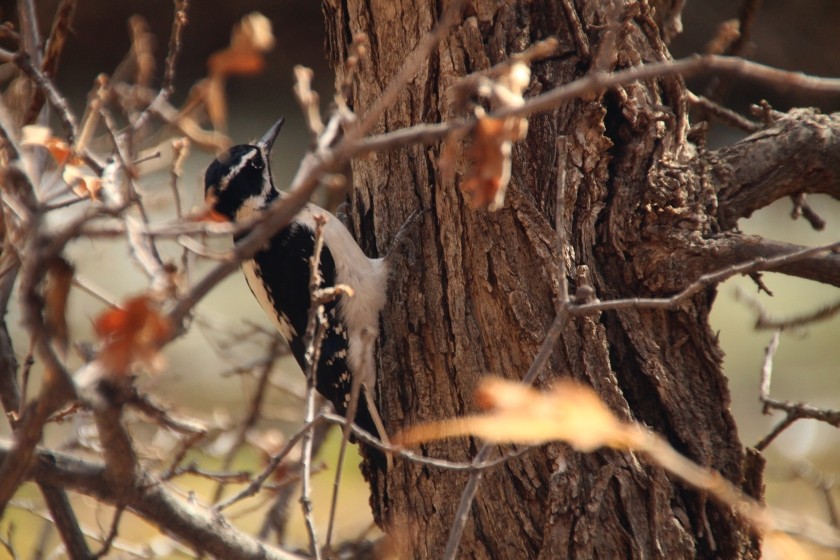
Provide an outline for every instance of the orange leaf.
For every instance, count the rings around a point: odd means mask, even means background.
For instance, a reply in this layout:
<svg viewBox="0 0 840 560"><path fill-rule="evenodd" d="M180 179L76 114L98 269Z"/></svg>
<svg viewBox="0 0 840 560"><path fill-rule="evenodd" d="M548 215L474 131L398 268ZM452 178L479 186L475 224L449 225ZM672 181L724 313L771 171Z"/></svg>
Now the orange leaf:
<svg viewBox="0 0 840 560"><path fill-rule="evenodd" d="M87 171L83 167L75 165L66 165L61 177L70 186L76 195L80 197L88 197L92 200L99 200L99 193L102 188L102 180L97 176Z"/></svg>
<svg viewBox="0 0 840 560"><path fill-rule="evenodd" d="M141 295L128 300L119 308L111 309L98 316L94 322L94 328L103 345L99 358L112 375L121 375L126 373L131 365L138 362L154 368L160 347L166 340L171 330L171 326L167 319L159 313L157 307L149 296Z"/></svg>
<svg viewBox="0 0 840 560"><path fill-rule="evenodd" d="M71 152L70 146L63 140L55 138L49 138L45 144L46 147L53 158L59 166L62 166L70 160ZM72 158L75 160L79 158Z"/></svg>
<svg viewBox="0 0 840 560"><path fill-rule="evenodd" d="M486 117L479 119L472 133L472 142L467 152L472 162L469 172L461 184L461 189L466 196L469 204L473 209L486 207L492 210L496 210L502 207L506 188L510 179L511 158L511 133L509 119L495 119Z"/></svg>
<svg viewBox="0 0 840 560"><path fill-rule="evenodd" d="M215 53L208 59L208 65L211 75L220 75L224 76L233 75L253 75L263 71L265 64L264 59L261 53L255 51L243 50L236 50L228 48Z"/></svg>

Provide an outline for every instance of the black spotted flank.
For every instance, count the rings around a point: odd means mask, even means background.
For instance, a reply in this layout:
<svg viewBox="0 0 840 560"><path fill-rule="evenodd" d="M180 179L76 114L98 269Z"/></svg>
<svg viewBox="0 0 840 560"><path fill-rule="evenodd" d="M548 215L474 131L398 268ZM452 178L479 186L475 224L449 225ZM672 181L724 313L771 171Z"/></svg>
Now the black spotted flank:
<svg viewBox="0 0 840 560"><path fill-rule="evenodd" d="M310 259L314 249L314 232L304 224L298 222L284 229L274 236L265 249L255 254L254 260L262 280L275 308L275 313L281 313L287 317L295 333L289 343L292 353L300 367L306 372L306 346L304 341L309 313L310 303L309 279L310 275ZM351 391L352 376L348 362L349 343L347 330L342 324L338 315L339 298L325 305L325 311L328 321L320 349L317 371L316 390L333 404L338 413L344 415L347 407L347 399ZM322 249L320 266L322 279L321 287L333 287L336 282L335 262L327 246ZM355 421L363 429L374 435L378 432L365 399L360 397Z"/></svg>

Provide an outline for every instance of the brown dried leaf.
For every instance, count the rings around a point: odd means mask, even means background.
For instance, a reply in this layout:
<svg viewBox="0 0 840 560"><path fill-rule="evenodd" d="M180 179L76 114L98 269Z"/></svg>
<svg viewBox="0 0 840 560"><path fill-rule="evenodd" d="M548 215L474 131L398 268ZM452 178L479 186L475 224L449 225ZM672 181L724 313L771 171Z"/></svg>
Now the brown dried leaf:
<svg viewBox="0 0 840 560"><path fill-rule="evenodd" d="M57 257L50 262L47 272L45 290L45 321L48 329L61 352L66 355L69 339L66 314L68 299L74 273L74 267L67 261L61 257Z"/></svg>
<svg viewBox="0 0 840 560"><path fill-rule="evenodd" d="M99 194L102 189L102 182L100 178L90 172L84 167L76 165L66 165L62 174L62 178L72 189L76 195L83 198L86 197L92 200L100 200Z"/></svg>
<svg viewBox="0 0 840 560"><path fill-rule="evenodd" d="M460 187L472 209L488 207L491 211L502 207L506 188L510 178L511 163L510 159L511 149L510 133L505 120L484 117L478 121L472 133L472 142L467 152L472 164Z"/></svg>
<svg viewBox="0 0 840 560"><path fill-rule="evenodd" d="M21 145L26 146L40 146L46 148L57 164L57 165L62 166L72 159L71 163L81 164L79 158L72 154L72 150L67 142L59 138L54 137L50 128L39 125L27 125L21 128Z"/></svg>
<svg viewBox="0 0 840 560"><path fill-rule="evenodd" d="M251 75L261 72L264 67L264 54L274 47L274 38L270 20L258 12L254 12L244 17L233 29L230 46L211 55L208 61L208 68L211 76L225 77L231 75Z"/></svg>
<svg viewBox="0 0 840 560"><path fill-rule="evenodd" d="M108 310L98 316L94 322L94 328L103 345L98 357L111 375L125 375L133 364L140 363L153 370L159 369L159 350L171 331L171 324L159 311L153 300L146 294L126 300L121 307Z"/></svg>
<svg viewBox="0 0 840 560"><path fill-rule="evenodd" d="M25 146L40 146L47 149L59 167L63 167L62 177L66 184L80 197L88 197L94 200L99 200L98 194L102 187L102 180L87 167L85 163L73 150L67 142L62 139L54 137L48 127L37 125L29 125L22 128L22 135L21 144Z"/></svg>
<svg viewBox="0 0 840 560"><path fill-rule="evenodd" d="M478 389L478 399L481 405L490 409L486 414L418 425L407 430L395 439L405 446L442 438L471 435L496 443L539 444L554 440L565 441L580 451L588 452L604 446L622 448L633 447L640 436L636 428L621 421L615 416L591 388L569 380L560 381L548 393L541 393L520 383L494 378L486 378Z"/></svg>

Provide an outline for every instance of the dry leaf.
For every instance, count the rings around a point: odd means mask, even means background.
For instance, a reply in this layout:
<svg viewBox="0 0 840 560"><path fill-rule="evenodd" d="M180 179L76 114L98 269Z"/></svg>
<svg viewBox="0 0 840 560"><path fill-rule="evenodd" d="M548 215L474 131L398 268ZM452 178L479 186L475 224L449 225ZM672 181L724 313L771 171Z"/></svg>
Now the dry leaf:
<svg viewBox="0 0 840 560"><path fill-rule="evenodd" d="M507 186L510 180L512 143L522 139L527 135L528 122L526 118L516 117L496 119L485 116L484 108L477 106L473 109L477 122L471 133L471 143L467 153L472 163L460 186L472 208L488 208L491 212L500 209L503 205ZM525 103L523 95L530 82L531 72L526 61L517 61L489 75L478 75L466 78L455 89L455 106L465 105L475 96L487 100L492 110L519 107ZM459 138L451 134L441 160L444 176L451 175L458 152L455 143Z"/></svg>
<svg viewBox="0 0 840 560"><path fill-rule="evenodd" d="M66 313L69 293L74 273L74 267L67 261L61 257L57 257L50 262L47 272L45 291L45 310L44 317L48 329L61 352L66 355L69 340Z"/></svg>
<svg viewBox="0 0 840 560"><path fill-rule="evenodd" d="M128 300L119 308L110 309L97 317L94 322L94 328L103 345L98 358L112 375L124 375L134 363L140 363L154 370L159 369L159 350L171 331L171 326L165 316L161 315L156 305L149 296L141 295Z"/></svg>
<svg viewBox="0 0 840 560"><path fill-rule="evenodd" d="M482 383L478 393L479 404L490 409L486 414L418 425L399 435L396 439L404 445L412 445L426 441L456 436L472 435L496 443L539 444L554 440L566 441L578 450L586 452L605 446L624 448L632 445L637 435L636 428L617 419L591 388L572 381L560 381L548 393L541 393L520 383L487 377Z"/></svg>
<svg viewBox="0 0 840 560"><path fill-rule="evenodd" d="M80 197L88 197L94 200L99 200L98 194L102 187L102 180L86 166L84 162L73 150L66 141L53 136L51 130L47 127L36 125L27 125L22 128L22 135L21 144L25 146L40 146L46 148L59 167L63 167L62 177L66 184Z"/></svg>
<svg viewBox="0 0 840 560"><path fill-rule="evenodd" d="M65 165L71 158L72 151L68 143L61 139L54 137L50 128L39 125L27 125L21 128L21 145L26 146L40 146L46 148L59 166ZM73 160L79 161L74 155Z"/></svg>
<svg viewBox="0 0 840 560"><path fill-rule="evenodd" d="M230 46L223 50L215 53L208 59L208 66L211 76L252 75L262 71L264 67L264 53L272 49L274 45L274 38L270 20L258 12L254 12L244 17L233 29Z"/></svg>
<svg viewBox="0 0 840 560"><path fill-rule="evenodd" d="M510 179L511 163L511 134L508 123L509 119L503 120L484 117L478 121L472 133L472 142L467 152L471 162L470 170L460 185L472 209L486 207L492 211L501 208L504 202L505 191Z"/></svg>
<svg viewBox="0 0 840 560"><path fill-rule="evenodd" d="M76 165L66 165L62 174L63 179L76 195L82 198L88 197L92 200L100 200L99 193L102 189L102 182L100 178L89 171L84 167Z"/></svg>

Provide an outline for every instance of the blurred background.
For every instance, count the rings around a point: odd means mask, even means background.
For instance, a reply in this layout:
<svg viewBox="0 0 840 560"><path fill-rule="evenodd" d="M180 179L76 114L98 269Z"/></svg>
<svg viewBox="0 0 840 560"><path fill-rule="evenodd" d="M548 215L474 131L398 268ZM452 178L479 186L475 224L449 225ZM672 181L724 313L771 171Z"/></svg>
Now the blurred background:
<svg viewBox="0 0 840 560"><path fill-rule="evenodd" d="M258 75L231 78L227 83L228 134L236 144L259 137L281 114L288 119L274 149L274 180L287 185L310 140L292 92L294 65L301 64L315 70L314 86L326 108L333 95L333 76L326 64L322 15L318 2L248 0L236 2L192 2L171 103L178 107L188 98L191 86L207 74L207 57L229 45L232 26L248 13L258 10L272 22L277 44L266 56L266 69ZM242 418L256 383L253 357L265 347L266 337L243 343L253 328L272 330L239 274L233 274L199 306L200 319L188 335L167 348L164 372L138 380L143 388L181 412L221 427ZM785 316L809 312L840 299L838 289L768 273L763 278L775 295L759 294L750 279L735 278L720 287L712 322L719 331L732 391L732 406L744 445L754 445L782 419L779 415L763 416L758 398L759 372L772 331L754 331L755 312L736 296L736 289L759 299L774 315ZM56 82L80 115L97 74L114 72L131 45L126 21L131 15L142 14L156 39L157 79L161 76L172 20L173 2L160 0L94 1L80 2ZM840 76L840 34L840 4L835 0L766 1L760 7L745 57L777 67L825 76ZM827 521L826 497L814 488L815 471L834 478L840 470L840 436L836 429L808 420L798 422L766 449L768 502ZM775 360L772 393L775 398L840 409L840 378L838 371L840 321L837 317L784 335ZM129 258L124 241L78 241L68 248L80 276L117 300L146 290L146 280ZM744 231L804 245L824 244L840 238L840 203L816 195L807 200L829 225L816 233L805 220L791 220L792 202L784 199L739 224ZM721 22L737 17L739 3L728 0L689 0L683 17L684 33L671 45L674 58L703 51ZM283 388L300 393L305 383L292 359L278 363L261 431L289 429L300 420L288 406L293 400ZM360 536L370 524L366 489L355 464L348 465L338 509L338 540ZM827 112L840 109L840 99L796 96L734 81L725 104L745 114L750 104L766 99L779 111L795 106L816 106ZM17 527L15 543L24 552L38 540L45 523L26 509L38 509L38 491L27 486L18 497L17 504L0 524L0 534L5 534L11 522ZM170 162L165 153L140 179L141 194L156 221L174 217L168 174ZM200 206L203 199L203 171L214 155L193 147L178 188L186 210ZM106 305L84 291L74 290L69 304L73 339L94 340L91 321ZM338 437L333 433L322 455L326 471L316 477L316 519L324 523L332 478ZM132 519L123 523L120 537L143 544L155 535L155 529ZM108 528L111 512L90 502L83 509L82 522ZM215 486L202 478L177 479L182 488L209 501ZM19 360L25 359L28 342L20 332L14 306L8 318ZM47 34L58 1L44 0L36 2L42 33ZM742 133L714 124L709 142L718 146L736 141ZM232 468L254 468L264 459L259 451L245 447ZM290 541L300 546L306 543L297 505L293 499ZM76 426L50 428L49 443L59 445ZM237 522L248 528L258 526L263 509L244 513ZM0 1L0 20L16 20L14 2ZM182 249L173 243L160 243L161 253L177 262ZM174 445L158 433L148 433L150 443L163 451ZM161 555L179 554L165 539L156 539ZM198 278L210 265L199 261L191 263L191 275ZM691 80L692 91L702 93L709 79ZM218 251L227 248L228 241L207 240ZM219 455L208 464L223 456L226 442L220 441ZM48 550L59 542L51 535Z"/></svg>

